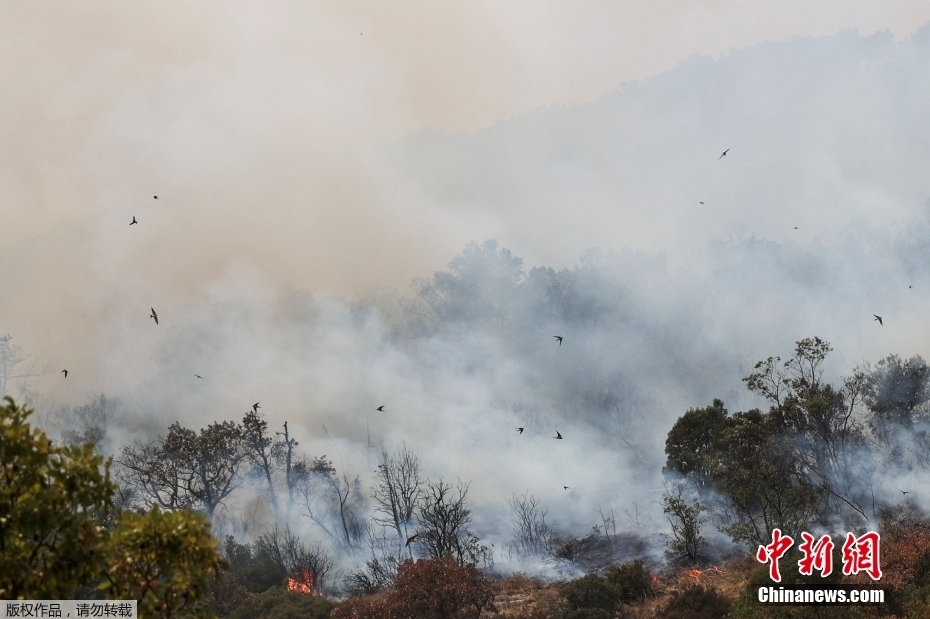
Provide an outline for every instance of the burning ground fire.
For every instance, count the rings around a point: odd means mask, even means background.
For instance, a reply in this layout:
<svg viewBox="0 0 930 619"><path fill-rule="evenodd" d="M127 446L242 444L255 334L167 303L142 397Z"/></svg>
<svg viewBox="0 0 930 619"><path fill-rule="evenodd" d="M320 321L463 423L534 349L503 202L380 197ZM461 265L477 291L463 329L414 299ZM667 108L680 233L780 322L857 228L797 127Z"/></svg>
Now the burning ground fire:
<svg viewBox="0 0 930 619"><path fill-rule="evenodd" d="M312 577L312 572L308 571L303 572L303 578L301 579L287 578L287 589L290 591L295 591L307 594L313 594Z"/></svg>

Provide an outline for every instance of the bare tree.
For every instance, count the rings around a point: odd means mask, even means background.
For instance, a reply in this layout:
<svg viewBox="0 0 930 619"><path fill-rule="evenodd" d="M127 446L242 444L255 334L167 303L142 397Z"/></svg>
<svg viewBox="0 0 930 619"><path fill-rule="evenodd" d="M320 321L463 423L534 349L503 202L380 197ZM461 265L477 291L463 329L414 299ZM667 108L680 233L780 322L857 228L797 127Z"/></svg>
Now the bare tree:
<svg viewBox="0 0 930 619"><path fill-rule="evenodd" d="M600 516L605 536L609 542L612 538L616 539L616 525L614 512L612 507L606 511L600 507L596 510Z"/></svg>
<svg viewBox="0 0 930 619"><path fill-rule="evenodd" d="M516 518L513 528L514 538L511 543L511 547L518 553L524 556L544 556L552 553L554 541L554 532L545 522L547 510L539 508L539 501L526 493L521 497L515 494L509 499L508 503Z"/></svg>
<svg viewBox="0 0 930 619"><path fill-rule="evenodd" d="M147 506L155 504L166 510L173 510L191 507L192 498L185 490L187 472L183 463L172 454L164 453L161 447L161 437L152 442L144 443L137 441L130 445L125 446L116 461L116 475L120 488L130 490L130 497Z"/></svg>
<svg viewBox="0 0 930 619"><path fill-rule="evenodd" d="M470 511L466 505L466 500L469 484L459 481L453 493L453 486L441 480L435 483L427 481L425 485L425 492L420 504L419 514L418 545L425 550L425 555L432 558L447 557L453 558L461 565L483 563L489 566L493 561L487 547L480 544L481 539L468 528L472 520Z"/></svg>
<svg viewBox="0 0 930 619"><path fill-rule="evenodd" d="M31 392L30 379L48 372L47 366L40 369L36 369L36 362L32 359L31 355L24 352L22 347L12 343L12 336L8 335L0 337L0 398L10 394L11 382L20 381L19 389L21 398L31 402Z"/></svg>
<svg viewBox="0 0 930 619"><path fill-rule="evenodd" d="M329 537L334 547L349 550L356 550L360 547L366 531L365 524L361 516L364 498L358 477L352 480L345 474L337 478L329 460L315 459L310 465L309 474L300 485L300 492L303 497L302 512Z"/></svg>
<svg viewBox="0 0 930 619"><path fill-rule="evenodd" d="M366 562L364 567L353 570L345 577L344 585L351 596L359 596L373 594L393 586L397 577L398 568L405 558L393 539L388 539L385 527L381 527L380 535L376 536L373 531L369 530L368 544L370 553L370 557Z"/></svg>
<svg viewBox="0 0 930 619"><path fill-rule="evenodd" d="M198 434L175 423L170 426L168 435L146 444L136 443L125 448L117 460L120 480L139 492L141 496L167 509L196 507L204 510L211 520L216 509L238 487L239 469L246 456L242 448L242 429L233 422L213 423Z"/></svg>
<svg viewBox="0 0 930 619"><path fill-rule="evenodd" d="M284 447L284 443L276 443L273 437L268 435L268 423L255 411L250 411L243 417L242 428L243 446L252 469L253 475L263 478L275 518L279 518L279 509L274 476L279 468L278 459L275 458L275 447ZM289 457L287 463L291 463Z"/></svg>
<svg viewBox="0 0 930 619"><path fill-rule="evenodd" d="M276 525L271 532L261 536L256 541L257 546L265 552L276 566L289 577L300 582L312 584L314 591L325 591L326 579L335 566L333 559L325 552L321 543L317 542L308 547L304 546L298 537L292 534L289 528L285 528L282 533Z"/></svg>
<svg viewBox="0 0 930 619"><path fill-rule="evenodd" d="M122 404L119 399L109 398L102 394L95 399L81 406L75 408L69 407L59 409L53 424L61 428L63 443L70 445L92 442L99 451L108 451L109 445L109 435L114 422L119 416L122 410Z"/></svg>
<svg viewBox="0 0 930 619"><path fill-rule="evenodd" d="M306 473L306 467L295 466L300 459L295 459L294 448L298 446L297 440L290 437L288 426L288 422L283 422L284 432L277 432L276 435L282 437L275 449L274 454L279 466L283 466L285 473L285 483L288 495L286 514L289 523L295 502L294 498L299 486L307 477L301 473Z"/></svg>
<svg viewBox="0 0 930 619"><path fill-rule="evenodd" d="M366 531L365 523L361 516L364 505L364 496L361 491L361 484L358 475L352 480L344 473L340 479L332 478L331 483L331 491L336 500L342 531L341 543L347 548L358 549Z"/></svg>
<svg viewBox="0 0 930 619"><path fill-rule="evenodd" d="M423 493L423 479L420 472L420 455L404 445L391 456L383 451L375 475L375 485L372 496L376 504L375 511L378 515L373 519L379 525L393 528L397 533L399 545L403 545L410 535L409 528L414 516L415 509Z"/></svg>

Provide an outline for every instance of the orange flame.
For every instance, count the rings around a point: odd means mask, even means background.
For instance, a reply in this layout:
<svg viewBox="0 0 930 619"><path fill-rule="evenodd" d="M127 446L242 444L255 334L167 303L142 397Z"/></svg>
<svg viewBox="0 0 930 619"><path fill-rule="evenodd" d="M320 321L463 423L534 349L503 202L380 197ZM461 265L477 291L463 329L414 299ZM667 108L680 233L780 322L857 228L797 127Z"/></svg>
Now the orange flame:
<svg viewBox="0 0 930 619"><path fill-rule="evenodd" d="M699 581L703 574L701 570L697 569L688 570L684 573L685 577L689 578L695 581Z"/></svg>
<svg viewBox="0 0 930 619"><path fill-rule="evenodd" d="M287 580L287 590L294 591L307 594L313 594L313 589L312 584L313 580L311 572L308 570L303 573L303 578L300 580L288 577Z"/></svg>

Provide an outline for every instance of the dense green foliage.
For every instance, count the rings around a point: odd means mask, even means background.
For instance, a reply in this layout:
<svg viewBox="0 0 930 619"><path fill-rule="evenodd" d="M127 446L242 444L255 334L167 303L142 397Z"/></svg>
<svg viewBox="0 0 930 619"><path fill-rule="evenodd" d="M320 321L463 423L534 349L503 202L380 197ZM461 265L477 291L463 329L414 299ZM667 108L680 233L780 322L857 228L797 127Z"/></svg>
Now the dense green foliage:
<svg viewBox="0 0 930 619"><path fill-rule="evenodd" d="M137 599L142 617L210 616L202 601L208 593L208 577L220 568L221 562L204 517L185 510L163 513L157 507L142 513L125 511L114 519L111 513L116 488L109 478L110 463L94 453L93 445L56 447L40 429L31 427L27 420L32 411L19 407L8 397L0 411L0 597L11 599L66 599L95 587L104 590L110 599Z"/></svg>
<svg viewBox="0 0 930 619"><path fill-rule="evenodd" d="M0 410L0 599L53 599L67 597L73 589L96 578L102 565L102 554L98 550L106 534L93 517L108 509L115 489L109 478L109 468L90 446L56 447L41 430L32 428L26 420L32 411L17 406L8 396Z"/></svg>
<svg viewBox="0 0 930 619"><path fill-rule="evenodd" d="M734 541L752 546L769 543L774 528L798 540L800 532L818 526L835 526L839 520L849 530L880 519L881 501L876 500L875 489L880 486L878 475L892 477L929 466L927 433L920 430L930 411L930 370L919 356L904 361L893 354L872 367L860 366L837 386L824 381L822 365L832 349L828 343L816 337L797 341L793 356L783 363L779 357L770 357L755 364L753 370L744 380L748 388L771 404L766 412L756 409L730 414L719 399L707 408L689 409L671 428L666 443L666 474L684 481L698 497L689 502L666 498L664 507L672 525L677 556L693 554L688 542L695 542L701 534L694 526L699 513L699 499L715 501L723 509L716 525Z"/></svg>
<svg viewBox="0 0 930 619"><path fill-rule="evenodd" d="M713 452L715 435L721 430L727 418L728 413L721 400L715 399L712 405L704 408L690 409L678 420L668 434L665 450L668 458L664 472L672 472L690 478L697 487L705 488L710 482L710 457Z"/></svg>
<svg viewBox="0 0 930 619"><path fill-rule="evenodd" d="M147 617L209 617L206 605L199 602L208 593L208 577L211 571L217 573L221 565L216 546L202 515L187 511L163 512L156 505L148 513L141 515L126 511L118 518L116 528L109 541L103 587L111 599L137 599L140 616Z"/></svg>
<svg viewBox="0 0 930 619"><path fill-rule="evenodd" d="M605 575L606 582L616 588L620 600L624 602L638 602L653 594L654 590L652 582L652 575L640 559L627 564L609 567Z"/></svg>
<svg viewBox="0 0 930 619"><path fill-rule="evenodd" d="M565 601L565 617L590 617L611 616L625 603L634 603L643 601L646 597L653 594L652 576L640 560L631 563L609 568L604 577L592 573L567 583L559 593Z"/></svg>
<svg viewBox="0 0 930 619"><path fill-rule="evenodd" d="M560 593L565 600L569 609L573 611L581 609L598 609L612 613L620 602L620 596L621 592L619 588L596 574L590 574L569 582Z"/></svg>

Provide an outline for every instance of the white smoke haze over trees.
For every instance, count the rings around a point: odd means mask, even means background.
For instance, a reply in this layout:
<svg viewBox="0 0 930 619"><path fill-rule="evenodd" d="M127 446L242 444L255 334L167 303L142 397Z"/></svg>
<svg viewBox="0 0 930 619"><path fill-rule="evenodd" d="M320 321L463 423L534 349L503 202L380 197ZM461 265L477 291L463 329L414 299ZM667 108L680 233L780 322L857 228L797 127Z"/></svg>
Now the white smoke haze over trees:
<svg viewBox="0 0 930 619"><path fill-rule="evenodd" d="M501 565L531 566L538 560L513 553L514 497L533 497L552 532L581 538L613 512L617 533L639 536L657 558L670 523L663 511L665 440L678 417L719 397L731 413L769 406L743 383L756 362L776 355L787 361L803 338L820 337L834 347L822 365L824 381L838 385L862 365L896 354L903 360L930 355L926 308L930 299L930 116L930 27L800 32L808 38L763 34L721 50L690 49L676 60L596 79L580 99L553 96L542 84L495 107L492 94L509 69L491 75L484 106L472 117L451 103L458 92L446 82L433 94L445 103L423 111L403 98L388 44L344 16L320 23L303 51L267 43L290 13L269 11L266 25L243 25L242 6L197 45L187 26L160 24L185 44L172 53L150 40L135 56L128 41L63 62L67 41L40 65L62 72L62 89L30 85L22 96L46 102L35 116L70 131L56 137L37 120L7 131L32 144L18 161L8 150L1 190L12 231L0 235L0 330L11 356L0 378L16 398L24 388L41 414L67 440L94 439L117 457L124 446L168 436L174 422L197 433L221 421L240 422L257 401L273 442L285 423L297 445L290 494L281 447L268 444L267 468L242 479L222 525L250 537L271 532L271 512L257 509L273 474L279 511L292 513L301 540L328 543L344 571L363 563L369 549L397 559L394 527L413 534L417 526L377 526L372 498L379 462L405 446L417 453L423 481L466 487L471 529ZM924 463L903 461L918 450L898 427L882 426L885 453L862 450L862 459L896 458L897 478L869 488L871 498L890 505L907 489L918 507L930 509ZM344 73L309 58L328 42L346 56ZM916 412L898 425L918 433L927 421ZM343 37L347 19L355 37L375 39L372 49ZM704 536L718 544L722 535L705 525Z"/></svg>

